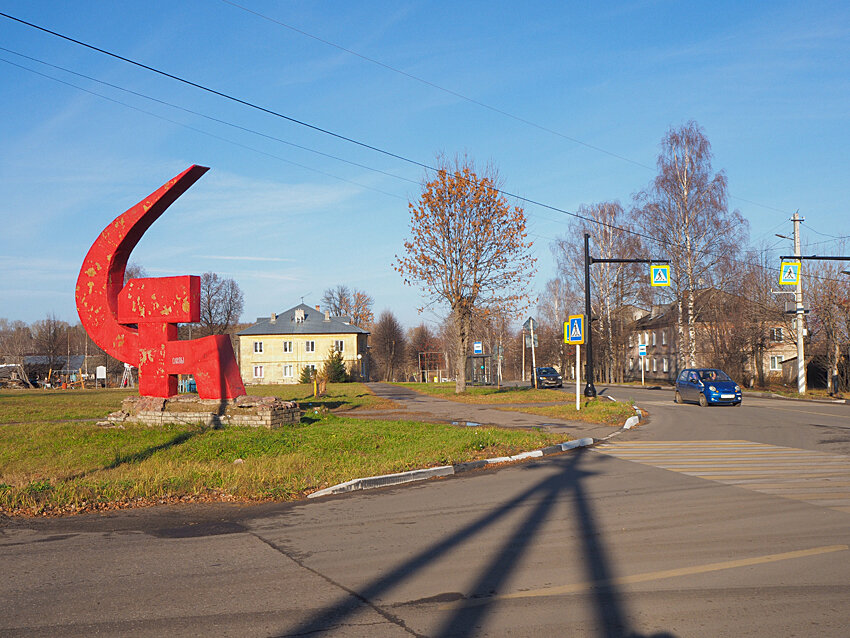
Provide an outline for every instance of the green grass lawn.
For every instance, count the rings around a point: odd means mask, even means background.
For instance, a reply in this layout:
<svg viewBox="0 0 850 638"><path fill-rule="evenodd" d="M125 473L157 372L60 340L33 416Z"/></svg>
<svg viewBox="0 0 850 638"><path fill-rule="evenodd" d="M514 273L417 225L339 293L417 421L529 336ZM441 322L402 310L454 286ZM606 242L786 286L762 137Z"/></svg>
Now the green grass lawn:
<svg viewBox="0 0 850 638"><path fill-rule="evenodd" d="M544 403L574 400L574 395L569 395L562 392L549 389L536 389L529 387L506 387L498 388L490 386L467 386L465 393L455 394L455 383L398 383L397 385L410 388L419 392L444 399L460 402L473 404Z"/></svg>
<svg viewBox="0 0 850 638"><path fill-rule="evenodd" d="M139 393L135 390L117 389L61 390L51 390L35 389L33 390L0 390L0 424L27 422L102 418L110 412L120 409L123 398Z"/></svg>
<svg viewBox="0 0 850 638"><path fill-rule="evenodd" d="M581 398L581 409L577 411L575 405L575 394L571 394L569 403L549 406L504 407L500 409L534 414L561 419L594 423L600 423L615 426L622 426L626 419L636 414L631 402L613 402L607 399L598 397L591 399Z"/></svg>
<svg viewBox="0 0 850 638"><path fill-rule="evenodd" d="M360 383L330 388L321 405L331 406L340 413L309 412L299 425L274 430L233 427L214 429L183 425L152 427L133 425L99 427L93 422L62 422L69 418L98 419L119 408L125 393L112 390L58 391L0 391L0 456L0 512L15 515L57 514L181 501L233 500L250 501L299 499L313 491L354 478L513 454L563 441L563 435L487 427L463 427L406 421L369 420L345 417L346 410L384 405ZM307 386L266 386L249 390L254 394L275 395L290 399L305 399Z"/></svg>

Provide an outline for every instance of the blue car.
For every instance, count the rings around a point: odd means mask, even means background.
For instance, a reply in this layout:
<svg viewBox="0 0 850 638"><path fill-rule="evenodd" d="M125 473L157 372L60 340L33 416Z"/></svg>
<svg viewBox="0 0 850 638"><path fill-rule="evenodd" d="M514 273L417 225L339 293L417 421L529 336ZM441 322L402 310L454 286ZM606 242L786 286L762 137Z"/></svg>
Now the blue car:
<svg viewBox="0 0 850 638"><path fill-rule="evenodd" d="M675 402L680 404L684 402L694 402L704 407L711 404L732 405L737 406L741 405L742 395L740 386L736 383L722 370L707 368L692 368L683 370L679 375L676 382Z"/></svg>

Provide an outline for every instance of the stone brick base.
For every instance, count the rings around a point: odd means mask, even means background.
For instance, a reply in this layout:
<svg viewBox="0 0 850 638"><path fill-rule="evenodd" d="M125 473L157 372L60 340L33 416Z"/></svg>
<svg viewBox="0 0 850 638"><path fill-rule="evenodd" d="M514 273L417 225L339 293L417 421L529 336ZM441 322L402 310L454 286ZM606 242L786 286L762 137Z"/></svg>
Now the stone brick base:
<svg viewBox="0 0 850 638"><path fill-rule="evenodd" d="M174 423L201 424L208 427L237 426L276 428L299 423L302 412L297 403L284 401L275 397L242 396L231 400L203 400L194 395L182 395L168 399L149 397L128 397L123 402L121 411L111 413L107 418L110 423L139 423L152 426Z"/></svg>

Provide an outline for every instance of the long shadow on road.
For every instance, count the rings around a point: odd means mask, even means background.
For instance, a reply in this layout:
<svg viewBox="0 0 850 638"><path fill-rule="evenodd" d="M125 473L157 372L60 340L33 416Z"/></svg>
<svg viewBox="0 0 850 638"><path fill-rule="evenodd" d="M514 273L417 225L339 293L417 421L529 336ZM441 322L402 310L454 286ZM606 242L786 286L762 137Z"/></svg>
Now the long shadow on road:
<svg viewBox="0 0 850 638"><path fill-rule="evenodd" d="M563 464L562 472L550 476L394 568L388 573L357 590L346 589L349 594L317 611L297 626L284 632L281 636L319 635L336 629L366 606L412 635L423 636L411 628L399 617L387 611L373 601L389 592L401 583L415 577L418 572L456 547L469 541L516 510L529 499L539 500L493 555L465 596L469 604L460 601L434 635L439 638L472 636L479 632L488 615L498 603L498 596L511 575L520 567L523 557L532 546L557 504L571 493L575 509L575 516L580 525L582 548L577 548L583 558L587 579L592 585L590 590L598 635L609 638L626 636L640 638L640 634L631 631L622 595L615 583L608 555L601 532L597 527L591 504L582 485L583 480L593 474L578 467L587 454L582 450L552 462ZM654 638L673 638L671 633L658 633Z"/></svg>

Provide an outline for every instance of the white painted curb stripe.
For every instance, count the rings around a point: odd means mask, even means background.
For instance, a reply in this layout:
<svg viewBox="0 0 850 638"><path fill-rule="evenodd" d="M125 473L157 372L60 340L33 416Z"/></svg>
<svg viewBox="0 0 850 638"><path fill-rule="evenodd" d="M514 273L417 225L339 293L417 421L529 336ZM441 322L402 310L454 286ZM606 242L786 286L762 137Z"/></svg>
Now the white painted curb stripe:
<svg viewBox="0 0 850 638"><path fill-rule="evenodd" d="M454 474L454 466L440 466L440 467L415 470L407 472L361 478L349 481L309 494L307 498L314 498L327 495L394 485Z"/></svg>
<svg viewBox="0 0 850 638"><path fill-rule="evenodd" d="M395 485L442 476L447 476L455 474L455 466L442 466L434 468L430 468L399 473L355 479L326 488L309 494L306 498L312 498L361 490ZM484 460L482 463L488 465L512 462L544 456L543 450L536 450L511 456L499 457ZM554 445L552 447L564 451L594 445L594 439L589 437ZM622 429L630 429L640 421L639 412L637 416L629 417ZM476 462L459 464L459 466L470 465Z"/></svg>

